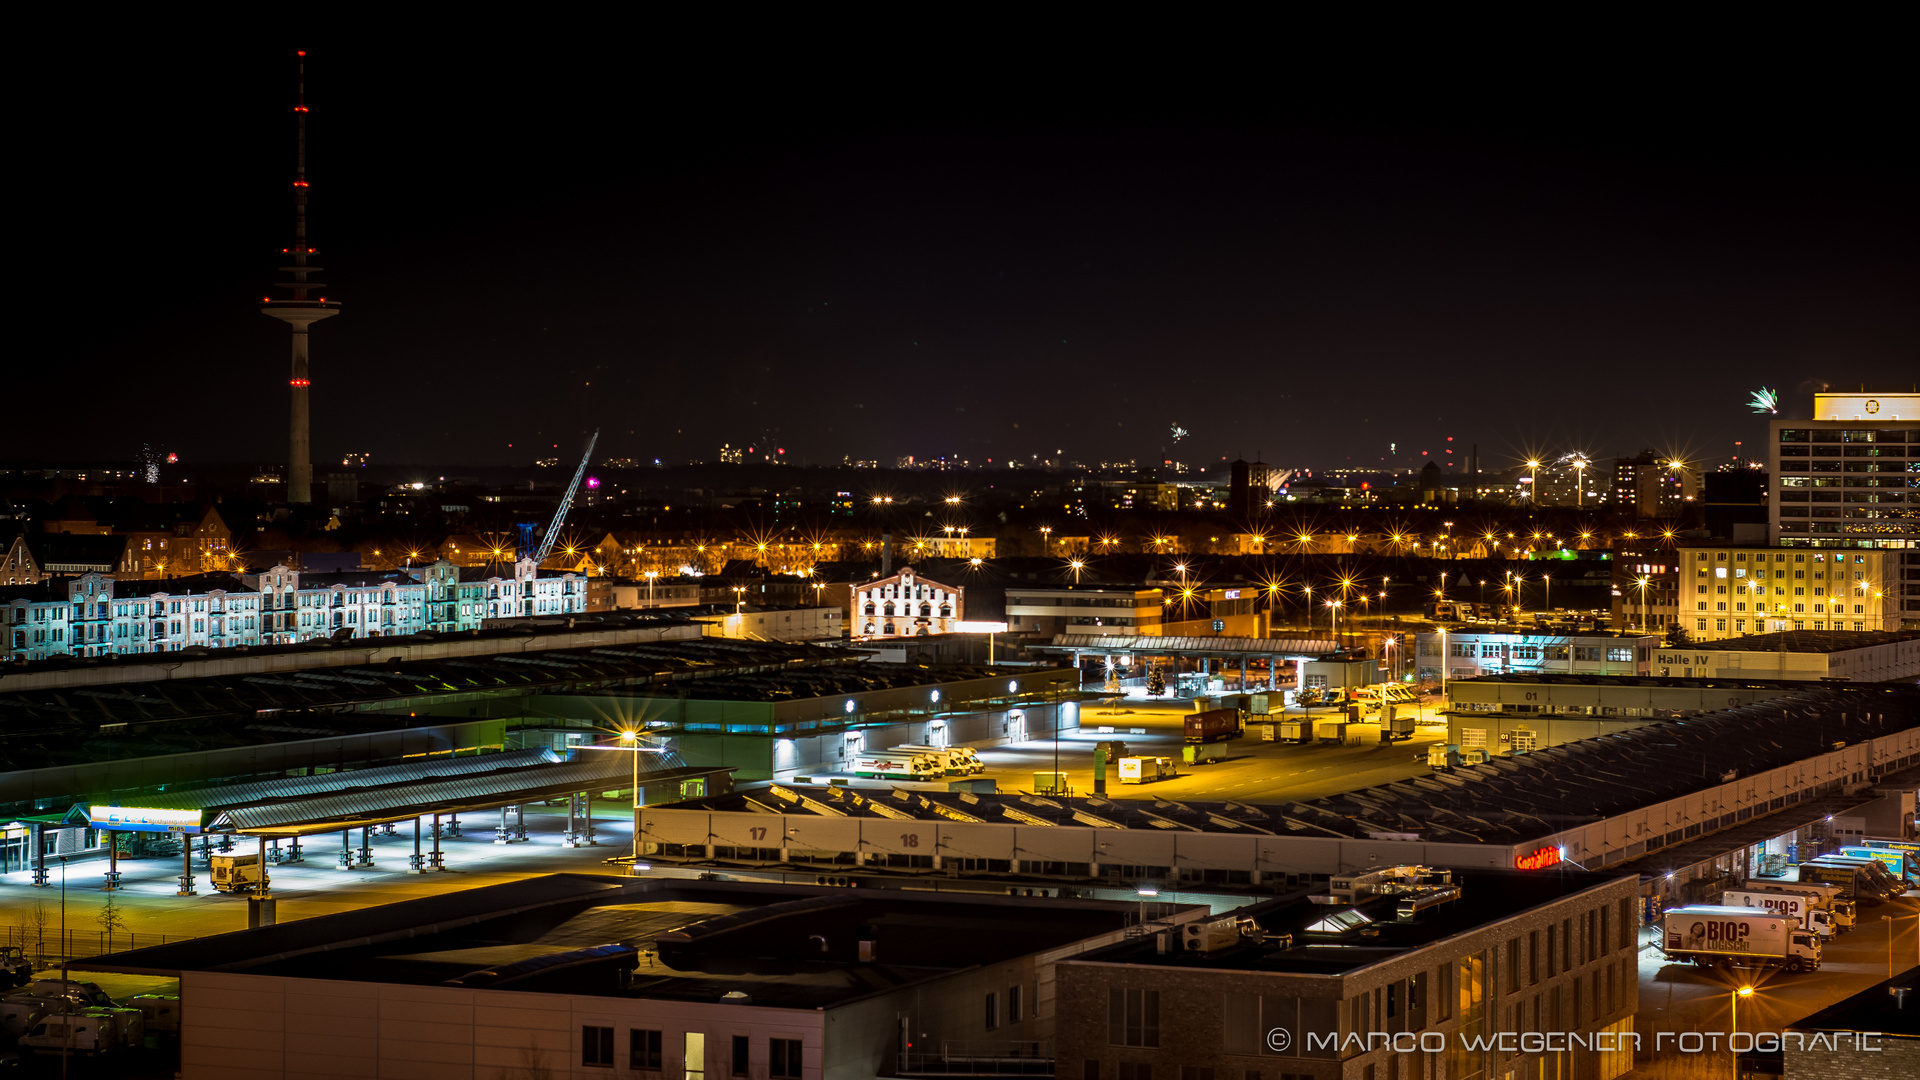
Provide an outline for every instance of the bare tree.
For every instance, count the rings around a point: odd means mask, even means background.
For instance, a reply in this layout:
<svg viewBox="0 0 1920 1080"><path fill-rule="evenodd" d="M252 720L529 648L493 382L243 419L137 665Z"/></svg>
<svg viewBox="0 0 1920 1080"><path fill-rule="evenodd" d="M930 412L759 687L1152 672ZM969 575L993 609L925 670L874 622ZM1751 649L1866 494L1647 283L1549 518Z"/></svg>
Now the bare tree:
<svg viewBox="0 0 1920 1080"><path fill-rule="evenodd" d="M95 920L105 933L106 946L104 952L112 952L112 936L117 931L126 929L125 917L118 909L116 900L117 892L107 892L105 906L97 913Z"/></svg>
<svg viewBox="0 0 1920 1080"><path fill-rule="evenodd" d="M529 1035L526 1043L520 1050L520 1063L517 1067L500 1070L499 1080L553 1080L555 1073L553 1068L547 1062L546 1053L540 1049L534 1036Z"/></svg>
<svg viewBox="0 0 1920 1080"><path fill-rule="evenodd" d="M44 938L47 929L55 920L55 914L44 899L35 899L26 912L24 922L25 935L28 940L22 942L23 946L30 946L36 951L43 969L47 966L46 950Z"/></svg>

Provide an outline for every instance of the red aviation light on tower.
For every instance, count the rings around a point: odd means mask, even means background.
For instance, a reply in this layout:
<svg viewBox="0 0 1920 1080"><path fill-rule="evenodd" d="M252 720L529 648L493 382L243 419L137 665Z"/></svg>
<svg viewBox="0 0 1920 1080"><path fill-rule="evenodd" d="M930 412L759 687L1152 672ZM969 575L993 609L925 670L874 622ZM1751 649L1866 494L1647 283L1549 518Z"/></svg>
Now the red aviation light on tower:
<svg viewBox="0 0 1920 1080"><path fill-rule="evenodd" d="M301 378L290 379L290 386L298 388L305 388L311 385L310 380Z"/></svg>

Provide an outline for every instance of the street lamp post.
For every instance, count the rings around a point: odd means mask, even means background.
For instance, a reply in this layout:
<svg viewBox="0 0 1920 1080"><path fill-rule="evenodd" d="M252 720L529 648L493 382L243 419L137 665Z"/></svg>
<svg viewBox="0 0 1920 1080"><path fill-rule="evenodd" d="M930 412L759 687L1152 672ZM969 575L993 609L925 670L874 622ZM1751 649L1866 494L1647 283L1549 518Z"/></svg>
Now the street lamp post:
<svg viewBox="0 0 1920 1080"><path fill-rule="evenodd" d="M630 796L632 807L632 830L630 875L637 876L639 863L640 831L640 806L638 782L639 732L636 728L621 733L621 741L629 744L632 769Z"/></svg>
<svg viewBox="0 0 1920 1080"><path fill-rule="evenodd" d="M644 575L647 580L648 588L647 606L651 610L654 606L654 582L658 575L658 571L647 571Z"/></svg>
<svg viewBox="0 0 1920 1080"><path fill-rule="evenodd" d="M1731 1015L1730 1020L1731 1034L1737 1034L1739 1030L1737 1016L1738 1003L1741 998L1750 997L1755 993L1754 987L1746 985L1730 991L1730 1007Z"/></svg>
<svg viewBox="0 0 1920 1080"><path fill-rule="evenodd" d="M1584 487L1584 470L1588 464L1582 459L1576 458L1572 463L1576 471L1576 482L1577 510L1583 507Z"/></svg>

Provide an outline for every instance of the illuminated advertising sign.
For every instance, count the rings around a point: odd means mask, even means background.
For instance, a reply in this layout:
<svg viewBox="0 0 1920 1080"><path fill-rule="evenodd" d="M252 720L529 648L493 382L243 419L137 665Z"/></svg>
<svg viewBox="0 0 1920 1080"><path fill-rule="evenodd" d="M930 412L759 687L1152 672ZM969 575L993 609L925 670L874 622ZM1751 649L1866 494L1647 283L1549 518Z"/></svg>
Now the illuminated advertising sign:
<svg viewBox="0 0 1920 1080"><path fill-rule="evenodd" d="M202 812L196 809L189 810L103 806L90 806L89 821L94 828L113 831L166 833L171 832L197 834L201 832Z"/></svg>
<svg viewBox="0 0 1920 1080"><path fill-rule="evenodd" d="M1008 624L1004 622L957 621L951 624L954 632L959 633L983 633L994 634L1007 632Z"/></svg>
<svg viewBox="0 0 1920 1080"><path fill-rule="evenodd" d="M1562 860L1561 850L1557 847L1545 847L1528 854L1517 856L1515 860L1516 868L1526 870L1546 868L1559 864Z"/></svg>

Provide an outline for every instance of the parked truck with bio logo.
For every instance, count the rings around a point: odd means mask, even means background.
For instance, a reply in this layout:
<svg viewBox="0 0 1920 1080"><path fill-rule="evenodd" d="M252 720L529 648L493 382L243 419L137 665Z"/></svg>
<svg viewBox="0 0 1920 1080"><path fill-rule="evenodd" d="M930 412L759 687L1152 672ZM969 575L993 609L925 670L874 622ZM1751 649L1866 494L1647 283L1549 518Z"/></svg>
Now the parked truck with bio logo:
<svg viewBox="0 0 1920 1080"><path fill-rule="evenodd" d="M1720 905L1692 905L1668 910L1663 917L1662 950L1670 959L1710 967L1783 969L1790 972L1817 970L1823 953L1816 933L1802 928L1797 919L1749 908Z"/></svg>
<svg viewBox="0 0 1920 1080"><path fill-rule="evenodd" d="M1837 930L1842 933L1851 930L1856 924L1857 910L1853 901L1845 898L1838 886L1814 882L1797 882L1780 879L1754 878L1748 880L1744 891L1780 895L1797 895L1805 897L1814 906L1830 912Z"/></svg>
<svg viewBox="0 0 1920 1080"><path fill-rule="evenodd" d="M1724 906L1756 909L1798 920L1804 928L1812 930L1823 938L1830 938L1840 930L1832 913L1807 896L1742 890L1728 890L1723 893L1720 903Z"/></svg>

